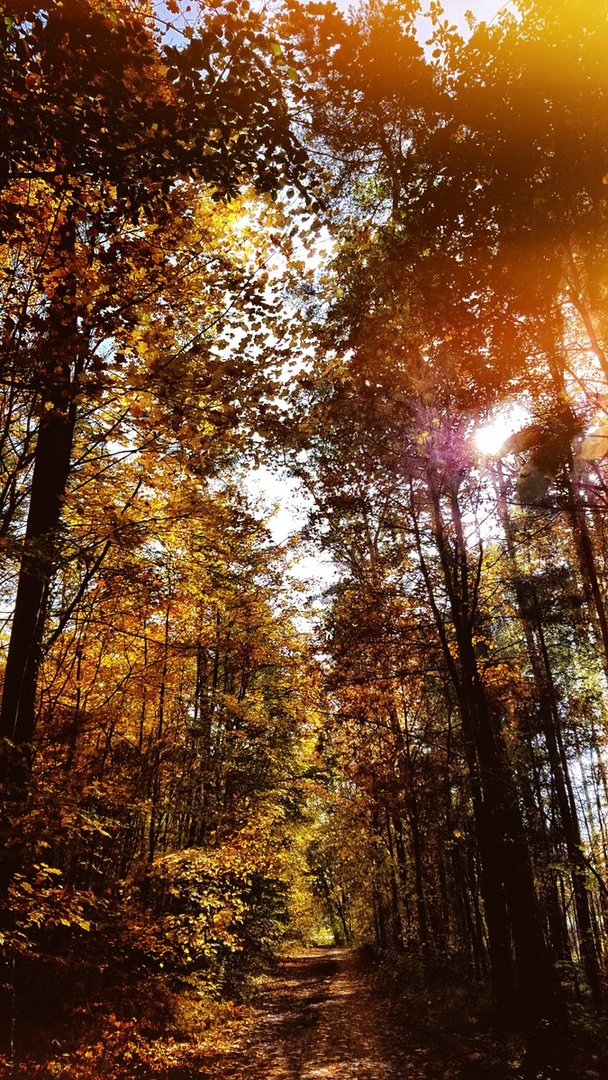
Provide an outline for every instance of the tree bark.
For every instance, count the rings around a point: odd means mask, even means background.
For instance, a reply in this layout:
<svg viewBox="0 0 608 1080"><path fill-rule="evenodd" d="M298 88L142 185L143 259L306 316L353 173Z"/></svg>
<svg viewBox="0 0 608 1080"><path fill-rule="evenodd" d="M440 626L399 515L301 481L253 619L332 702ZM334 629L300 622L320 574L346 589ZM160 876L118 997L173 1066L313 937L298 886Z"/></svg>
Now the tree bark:
<svg viewBox="0 0 608 1080"><path fill-rule="evenodd" d="M517 1015L521 1022L530 1027L557 1015L556 987L544 934L514 773L510 765L498 721L479 672L474 642L474 631L480 563L475 574L471 574L456 490L445 493L451 508L454 556L448 546L448 532L442 509L437 476L430 475L429 482L435 537L455 635L455 657L450 649L451 667L455 677L454 687L459 702L468 762L474 788L478 783L479 791L474 803L483 872L482 887L488 922L492 974L497 1001L510 1019ZM514 955L515 995L512 990L507 928L511 937ZM508 914L508 928L504 922L504 905Z"/></svg>
<svg viewBox="0 0 608 1080"><path fill-rule="evenodd" d="M583 968L595 1003L601 1002L601 983L598 954L593 929L589 894L586 886L587 868L582 847L582 838L567 758L564 748L552 668L544 631L541 607L537 590L533 582L524 582L518 572L516 552L508 513L504 483L499 469L498 478L499 511L506 541L507 552L510 561L513 586L517 601L538 698L540 723L545 740L562 831L571 870L572 886Z"/></svg>
<svg viewBox="0 0 608 1080"><path fill-rule="evenodd" d="M64 277L54 296L49 314L49 335L41 365L40 389L41 399L41 416L36 443L30 500L0 707L0 736L20 749L20 753L12 755L13 766L5 762L3 779L10 785L27 785L31 756L30 746L34 735L36 695L44 629L48 610L49 590L56 564L58 532L70 469L76 417L76 394L85 359L82 336L78 331L75 302L75 277L70 264L75 246L75 224L69 214L58 235L58 260L65 269Z"/></svg>

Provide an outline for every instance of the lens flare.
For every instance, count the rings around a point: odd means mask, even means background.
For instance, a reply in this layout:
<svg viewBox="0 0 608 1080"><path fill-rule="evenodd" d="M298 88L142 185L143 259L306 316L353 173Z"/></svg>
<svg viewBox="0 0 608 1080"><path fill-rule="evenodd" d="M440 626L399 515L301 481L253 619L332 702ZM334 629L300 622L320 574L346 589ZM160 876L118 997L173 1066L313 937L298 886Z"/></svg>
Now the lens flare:
<svg viewBox="0 0 608 1080"><path fill-rule="evenodd" d="M490 423L476 429L474 435L474 441L477 448L481 453L490 456L497 454L513 430L513 425L510 417L505 416L496 418Z"/></svg>

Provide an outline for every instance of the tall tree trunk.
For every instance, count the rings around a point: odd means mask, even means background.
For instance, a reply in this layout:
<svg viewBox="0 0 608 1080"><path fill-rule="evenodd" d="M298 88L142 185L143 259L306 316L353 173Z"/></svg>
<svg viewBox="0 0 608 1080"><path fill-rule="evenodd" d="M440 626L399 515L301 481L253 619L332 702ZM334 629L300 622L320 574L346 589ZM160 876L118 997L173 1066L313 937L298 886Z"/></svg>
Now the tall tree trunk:
<svg viewBox="0 0 608 1080"><path fill-rule="evenodd" d="M432 946L427 908L423 861L423 847L420 828L420 817L413 768L407 704L402 690L402 704L403 728L400 724L397 708L393 703L389 704L389 718L396 745L396 758L405 809L405 816L410 828L414 866L416 908L418 925L418 936L422 949L422 955L425 972L430 973L432 958Z"/></svg>
<svg viewBox="0 0 608 1080"><path fill-rule="evenodd" d="M386 828L387 844L389 853L390 861L391 905L391 920L393 931L393 942L396 948L402 948L403 944L403 928L400 907L399 886L397 872L397 862L390 815L387 809L385 822Z"/></svg>
<svg viewBox="0 0 608 1080"><path fill-rule="evenodd" d="M512 944L503 878L500 840L491 803L487 796L488 769L480 759L477 746L478 738L472 711L474 702L472 688L466 685L459 660L448 637L443 613L440 609L435 594L435 588L425 554L414 502L412 496L412 520L418 556L446 665L454 690L461 718L464 754L467 766L480 860L480 881L488 935L488 947L494 1004L497 1016L514 1019L517 1008L517 994L512 952ZM432 480L428 483L432 498L435 526L435 537L445 583L456 625L461 621L460 605L454 592L451 569L447 553L445 531L439 499Z"/></svg>
<svg viewBox="0 0 608 1080"><path fill-rule="evenodd" d="M148 845L148 862L153 862L158 847L160 830L163 814L161 809L163 744L165 731L165 719L169 650L170 624L170 602L168 602L165 615L163 647L156 730L151 736L150 759L150 768L152 781L150 799L150 815Z"/></svg>
<svg viewBox="0 0 608 1080"><path fill-rule="evenodd" d="M69 214L58 234L58 263L65 268L63 279L54 296L49 315L49 334L41 367L41 415L36 444L30 500L0 707L0 736L22 749L21 754L4 778L19 785L27 782L30 764L29 747L34 736L36 695L44 629L47 615L49 590L56 563L58 531L70 468L76 416L76 394L85 359L82 337L78 329L75 303L76 283L71 262L75 247L75 224Z"/></svg>
<svg viewBox="0 0 608 1080"><path fill-rule="evenodd" d="M589 894L586 885L587 869L582 847L582 839L568 762L564 748L552 668L543 625L542 614L537 590L533 582L524 582L518 570L516 549L512 533L503 478L499 469L498 478L499 512L504 530L513 586L516 597L539 702L539 716L546 745L562 830L571 870L571 877L583 968L595 1002L599 1004L601 997L601 985L598 954L593 929ZM538 649L534 640L533 629L538 641Z"/></svg>
<svg viewBox="0 0 608 1080"><path fill-rule="evenodd" d="M452 519L454 556L448 546L448 534L440 499L438 479L431 474L429 482L436 542L454 629L457 665L450 650L465 739L469 746L469 766L479 784L481 799L476 808L476 818L480 835L480 850L484 872L484 898L487 910L492 970L500 963L500 979L508 979L508 964L505 955L504 926L493 929L490 921L500 913L500 893L504 894L515 959L516 997L511 998L509 1010L532 1028L541 1021L556 1014L556 986L543 929L515 776L510 764L501 731L478 668L474 642L477 596L481 558L476 573L471 574L459 503L455 489L447 493ZM501 955L497 955L497 931L502 935ZM503 996L510 987L497 987Z"/></svg>
<svg viewBox="0 0 608 1080"><path fill-rule="evenodd" d="M27 791L31 769L32 745L35 728L36 695L50 585L56 564L58 531L70 467L76 417L76 395L86 356L85 343L78 329L75 301L76 285L73 263L76 235L74 217L69 213L58 229L55 248L57 266L63 273L50 306L47 339L40 345L39 382L41 416L37 434L30 499L0 706L0 782L8 799L3 807L2 828L9 829L10 800L23 798ZM11 1052L14 1035L12 996L12 967L10 957L0 969L0 1051ZM0 893L5 891L20 865L20 845L13 839L10 858L5 851L0 866Z"/></svg>
<svg viewBox="0 0 608 1080"><path fill-rule="evenodd" d="M56 560L56 538L69 471L74 428L75 411L69 404L64 410L58 402L42 418L37 442L31 496L9 645L0 713L0 735L19 745L32 742L35 724L35 698L42 640L48 605L48 591Z"/></svg>
<svg viewBox="0 0 608 1080"><path fill-rule="evenodd" d="M608 616L596 566L596 561L591 534L588 525L586 511L575 491L572 482L568 476L567 482L569 497L568 514L577 549L578 559L585 599L591 615L592 623L601 642L603 653L603 665L608 679Z"/></svg>
<svg viewBox="0 0 608 1080"><path fill-rule="evenodd" d="M593 928L589 893L586 886L587 868L582 846L582 839L568 762L564 749L552 673L536 590L532 586L532 591L537 630L544 665L551 708L542 710L549 757L571 871L572 883L579 934L581 959L587 980L596 1004L601 1002L601 984L599 962Z"/></svg>

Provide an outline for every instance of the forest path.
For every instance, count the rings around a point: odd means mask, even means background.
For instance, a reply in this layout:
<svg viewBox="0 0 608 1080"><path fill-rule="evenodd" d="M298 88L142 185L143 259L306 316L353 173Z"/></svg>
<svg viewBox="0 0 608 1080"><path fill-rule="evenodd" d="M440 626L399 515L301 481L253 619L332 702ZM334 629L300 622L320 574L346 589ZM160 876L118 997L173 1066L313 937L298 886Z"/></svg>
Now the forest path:
<svg viewBox="0 0 608 1080"><path fill-rule="evenodd" d="M253 1026L216 1064L218 1071L212 1074L226 1080L379 1080L431 1080L447 1075L441 1070L432 1072L428 1061L429 1049L410 1045L391 1018L389 1005L375 991L370 976L362 969L355 954L346 949L310 949L284 957L255 1005Z"/></svg>

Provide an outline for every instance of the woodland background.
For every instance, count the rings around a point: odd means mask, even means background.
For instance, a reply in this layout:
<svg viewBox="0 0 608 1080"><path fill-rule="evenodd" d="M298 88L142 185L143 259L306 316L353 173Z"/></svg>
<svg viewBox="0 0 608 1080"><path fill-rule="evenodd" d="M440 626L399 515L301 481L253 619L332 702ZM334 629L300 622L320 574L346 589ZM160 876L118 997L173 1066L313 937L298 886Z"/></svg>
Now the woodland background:
<svg viewBox="0 0 608 1080"><path fill-rule="evenodd" d="M405 1012L450 1030L497 1024L507 1057L516 1031L528 1042L528 1076L564 1075L567 1041L579 1075L598 1076L608 925L607 843L608 271L608 6L601 0L511 0L491 22L452 27L435 0L426 8L429 40L420 41L418 0L367 3L347 14L324 2L250 7L246 0L153 4L130 0L3 0L0 32L2 74L0 444L2 831L2 1048L7 1076L194 1076L240 1012L258 966L285 940L369 946ZM278 544L250 477L260 465L276 471L306 509L306 527ZM294 566L306 551L330 557L332 571L306 583Z"/></svg>

